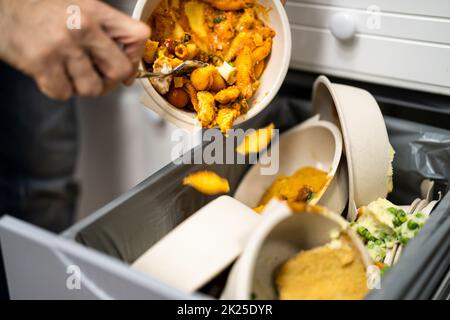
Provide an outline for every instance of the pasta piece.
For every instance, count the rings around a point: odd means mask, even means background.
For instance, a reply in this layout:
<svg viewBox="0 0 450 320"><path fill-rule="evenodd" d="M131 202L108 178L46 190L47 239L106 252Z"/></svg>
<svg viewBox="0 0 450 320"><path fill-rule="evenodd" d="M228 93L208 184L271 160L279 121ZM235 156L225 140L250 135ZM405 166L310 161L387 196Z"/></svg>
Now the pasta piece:
<svg viewBox="0 0 450 320"><path fill-rule="evenodd" d="M170 64L172 68L174 68L183 62L183 61L177 58L174 58L170 59Z"/></svg>
<svg viewBox="0 0 450 320"><path fill-rule="evenodd" d="M273 38L275 36L275 32L272 28L262 25L260 26L255 28L255 32L261 35L265 39L269 38Z"/></svg>
<svg viewBox="0 0 450 320"><path fill-rule="evenodd" d="M183 60L186 60L188 55L188 50L186 45L184 44L178 44L175 48L175 55L179 58Z"/></svg>
<svg viewBox="0 0 450 320"><path fill-rule="evenodd" d="M235 16L232 12L227 12L223 15L218 17L222 17L225 19L218 23L214 23L214 31L217 36L216 41L219 42L218 49L221 49L220 45L223 47L225 43L233 39L235 35L235 29L233 25L233 21L235 20Z"/></svg>
<svg viewBox="0 0 450 320"><path fill-rule="evenodd" d="M265 64L265 62L266 61L262 60L256 64L254 68L255 78L258 79L260 78L264 70Z"/></svg>
<svg viewBox="0 0 450 320"><path fill-rule="evenodd" d="M225 57L226 62L227 61L232 61L241 51L244 47L249 47L252 51L256 46L254 42L252 32L240 32L233 40L231 43L230 47Z"/></svg>
<svg viewBox="0 0 450 320"><path fill-rule="evenodd" d="M262 36L262 35L257 32L254 32L253 35L254 35L253 38L254 42L257 47L262 46L264 44L264 40Z"/></svg>
<svg viewBox="0 0 450 320"><path fill-rule="evenodd" d="M236 84L241 93L244 98L249 99L253 96L252 78L254 78L252 56L249 47L244 47L240 54L237 57L235 61L235 65L237 69Z"/></svg>
<svg viewBox="0 0 450 320"><path fill-rule="evenodd" d="M207 195L214 195L224 193L228 193L230 189L229 185L228 180L221 177L214 172L205 170L196 172L189 175L183 179L183 185L188 185L200 192Z"/></svg>
<svg viewBox="0 0 450 320"><path fill-rule="evenodd" d="M188 55L187 59L194 59L197 54L199 53L199 49L196 44L192 43L188 43L187 45Z"/></svg>
<svg viewBox="0 0 450 320"><path fill-rule="evenodd" d="M189 43L187 44L180 44L175 47L175 53L177 57L183 60L189 60L194 59L194 57L198 54L199 50L197 46L193 43Z"/></svg>
<svg viewBox="0 0 450 320"><path fill-rule="evenodd" d="M197 91L194 87L191 82L187 81L184 85L184 88L186 92L189 96L191 103L194 108L194 109L197 113L199 109L199 102L197 96Z"/></svg>
<svg viewBox="0 0 450 320"><path fill-rule="evenodd" d="M240 10L255 3L255 0L203 0L206 2L210 4L215 8L221 10L229 10L233 11Z"/></svg>
<svg viewBox="0 0 450 320"><path fill-rule="evenodd" d="M267 38L262 46L256 48L252 53L252 57L254 62L257 63L263 60L270 54L272 46L272 38Z"/></svg>
<svg viewBox="0 0 450 320"><path fill-rule="evenodd" d="M170 54L169 53L167 48L165 47L159 47L157 54L157 56L158 58L169 57Z"/></svg>
<svg viewBox="0 0 450 320"><path fill-rule="evenodd" d="M213 83L210 89L215 92L217 92L225 88L226 87L226 83L225 81L220 74L216 68L215 71L213 73Z"/></svg>
<svg viewBox="0 0 450 320"><path fill-rule="evenodd" d="M214 97L210 92L206 91L202 91L197 93L198 103L198 118L200 121L203 127L208 127L214 120L216 116L216 109L215 104Z"/></svg>
<svg viewBox="0 0 450 320"><path fill-rule="evenodd" d="M170 89L166 97L169 103L170 103L177 108L182 108L186 107L189 102L189 96L183 89L179 88L174 88Z"/></svg>
<svg viewBox="0 0 450 320"><path fill-rule="evenodd" d="M233 126L234 120L239 116L239 112L235 109L227 107L223 107L225 108L220 108L217 114L215 121L216 123L219 127L222 133L226 134L228 130L232 128Z"/></svg>
<svg viewBox="0 0 450 320"><path fill-rule="evenodd" d="M204 91L209 89L213 84L214 78L213 79L213 74L215 70L215 66L208 65L208 66L196 69L191 74L190 80L197 91Z"/></svg>
<svg viewBox="0 0 450 320"><path fill-rule="evenodd" d="M244 12L239 19L236 29L239 31L242 31L246 29L251 29L253 26L255 22L255 12L253 8L248 8L244 10Z"/></svg>
<svg viewBox="0 0 450 320"><path fill-rule="evenodd" d="M237 152L244 155L251 153L257 153L263 150L270 143L272 136L272 131L275 125L271 124L264 128L255 131L244 137L244 139L241 143L236 149Z"/></svg>
<svg viewBox="0 0 450 320"><path fill-rule="evenodd" d="M205 17L204 10L205 12L205 7L204 3L193 1L189 1L185 3L184 10L189 22L190 27L198 36L206 38L207 32L205 28Z"/></svg>
<svg viewBox="0 0 450 320"><path fill-rule="evenodd" d="M156 58L156 55L158 48L159 43L157 41L147 40L145 44L145 46L143 58L146 63L150 64L154 62Z"/></svg>
<svg viewBox="0 0 450 320"><path fill-rule="evenodd" d="M238 98L240 94L240 90L235 86L231 86L227 88L220 91L214 96L215 100L222 104L227 104L234 101Z"/></svg>

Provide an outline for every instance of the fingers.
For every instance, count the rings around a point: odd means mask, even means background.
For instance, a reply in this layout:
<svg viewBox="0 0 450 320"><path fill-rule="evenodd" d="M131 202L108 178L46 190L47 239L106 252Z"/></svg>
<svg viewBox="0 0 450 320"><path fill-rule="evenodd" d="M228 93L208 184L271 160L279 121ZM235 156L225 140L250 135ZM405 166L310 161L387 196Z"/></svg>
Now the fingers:
<svg viewBox="0 0 450 320"><path fill-rule="evenodd" d="M134 74L133 65L126 55L112 39L105 34L100 28L96 29L93 29L86 35L84 43L85 48L87 49L93 61L96 68L100 73L103 79L104 85L104 90L107 91L121 82L129 78Z"/></svg>
<svg viewBox="0 0 450 320"><path fill-rule="evenodd" d="M127 15L106 5L102 4L101 7L102 13L100 23L105 31L109 36L123 44L127 56L129 56L132 63L138 62L140 60L143 46L150 35L150 28L144 23L133 19Z"/></svg>
<svg viewBox="0 0 450 320"><path fill-rule="evenodd" d="M78 52L74 53L69 57L67 64L67 70L72 80L74 89L74 93L80 96L97 96L102 94L104 88L103 81L100 76L94 68L89 56L83 51Z"/></svg>
<svg viewBox="0 0 450 320"><path fill-rule="evenodd" d="M88 1L83 9L82 29L64 33L62 39L65 41L56 41L54 37L50 37L47 45L42 45L48 52L35 64L26 64L35 66L33 70L29 70L29 74L34 76L41 90L51 98L60 99L66 99L75 94L82 96L95 96L110 90L123 81L129 86L133 81L144 50L145 42L149 36L149 28L143 23L134 20L125 14L97 1Z"/></svg>
<svg viewBox="0 0 450 320"><path fill-rule="evenodd" d="M123 81L123 84L127 86L131 86L136 78L137 71L139 66L139 63L137 62L132 65L133 73L127 79Z"/></svg>
<svg viewBox="0 0 450 320"><path fill-rule="evenodd" d="M129 79L124 82L128 85L132 83L140 61L142 57L145 45L145 41L150 37L150 28L144 23L134 20L127 15L119 11L114 10L107 6L102 4L103 13L101 16L102 18L100 22L107 35L119 42L123 46L123 50L130 61L132 65L133 72Z"/></svg>
<svg viewBox="0 0 450 320"><path fill-rule="evenodd" d="M45 66L45 70L42 70L35 75L34 77L36 81L41 92L53 99L62 100L66 100L70 98L73 94L73 90L71 82L68 76L63 63L61 62L55 62Z"/></svg>
<svg viewBox="0 0 450 320"><path fill-rule="evenodd" d="M126 54L132 63L139 63L142 57L145 45L145 41L149 38L150 31L148 26L140 22L135 22L137 21L132 20L134 27L127 30L129 33L135 32L135 34L124 36L119 36L118 40L124 45L124 50Z"/></svg>

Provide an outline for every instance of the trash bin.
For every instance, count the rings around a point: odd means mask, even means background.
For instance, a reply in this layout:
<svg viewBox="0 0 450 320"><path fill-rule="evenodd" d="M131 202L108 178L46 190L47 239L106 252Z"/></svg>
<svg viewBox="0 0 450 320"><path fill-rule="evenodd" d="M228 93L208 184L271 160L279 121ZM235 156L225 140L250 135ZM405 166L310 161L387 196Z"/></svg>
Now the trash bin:
<svg viewBox="0 0 450 320"><path fill-rule="evenodd" d="M129 267L145 251L190 215L215 198L201 194L190 188L183 187L182 180L189 173L203 169L211 170L228 179L230 184L230 194L234 193L249 164L182 164L171 163L124 194L59 235L52 234L9 217L0 218L0 235L11 298L211 298L218 297L225 281L227 270L194 295L187 295ZM450 243L450 194L447 193L450 179L450 131L414 121L402 119L391 112L396 104L394 99L389 99L389 105L381 105L383 111L392 114L385 119L390 141L396 152L394 166L394 190L388 198L398 204L408 204L421 195L420 184L425 179L435 180L435 193L442 194L442 199L419 234L409 243L397 264L383 277L381 289L371 291L366 299L417 299L442 298L448 296L449 289ZM311 113L310 97L312 84L311 75L290 72L278 96L266 110L245 124L245 128L259 128L273 122L282 132L310 117ZM68 277L75 274L78 266L81 272L81 289L67 289ZM188 152L190 157L194 157L199 146ZM398 114L401 114L402 106L398 106ZM414 115L421 110L415 109Z"/></svg>

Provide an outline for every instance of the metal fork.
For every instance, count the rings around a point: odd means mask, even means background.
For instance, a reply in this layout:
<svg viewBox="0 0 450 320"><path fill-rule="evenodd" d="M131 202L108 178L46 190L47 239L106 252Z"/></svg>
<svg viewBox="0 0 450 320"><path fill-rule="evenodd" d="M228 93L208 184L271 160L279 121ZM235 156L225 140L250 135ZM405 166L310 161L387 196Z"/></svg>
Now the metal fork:
<svg viewBox="0 0 450 320"><path fill-rule="evenodd" d="M136 77L137 78L161 77L163 77L171 75L177 75L191 72L192 71L197 68L204 67L208 65L208 63L196 60L187 60L182 63L167 73L157 72L152 72L144 70L138 70Z"/></svg>

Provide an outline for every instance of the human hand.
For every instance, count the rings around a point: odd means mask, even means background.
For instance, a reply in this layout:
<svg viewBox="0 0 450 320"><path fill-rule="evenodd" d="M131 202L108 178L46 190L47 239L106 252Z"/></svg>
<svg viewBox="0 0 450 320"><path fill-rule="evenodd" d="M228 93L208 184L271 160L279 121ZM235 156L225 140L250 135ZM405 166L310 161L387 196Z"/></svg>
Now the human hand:
<svg viewBox="0 0 450 320"><path fill-rule="evenodd" d="M139 22L99 1L93 0L22 0L18 1L0 0L0 58L33 78L43 93L54 99L67 99L73 95L86 96L95 96L106 92L122 82L131 85L141 57L145 41L149 36L149 28L143 23ZM74 5L80 8L81 20L80 29L68 29L67 22L69 17L68 8Z"/></svg>

